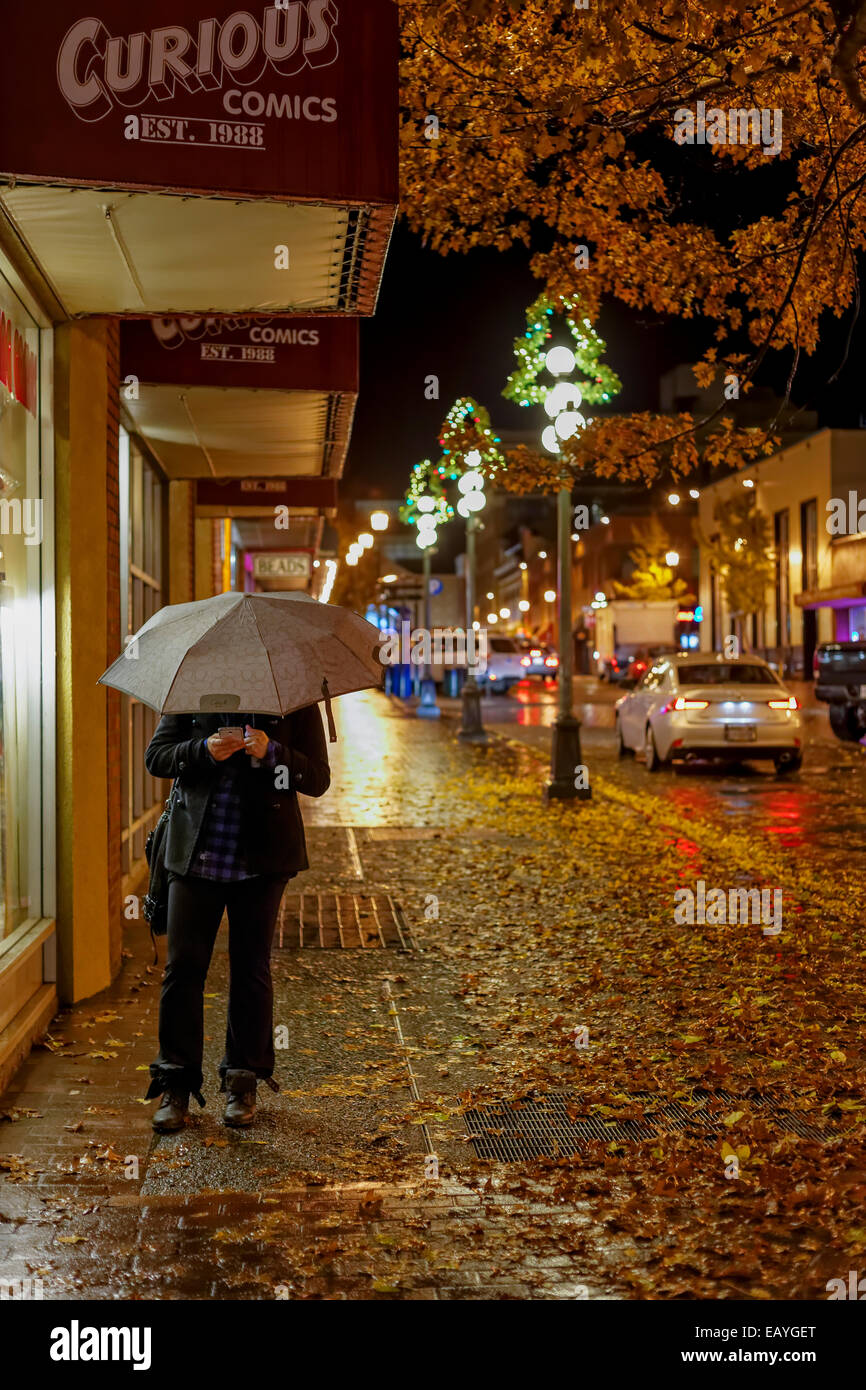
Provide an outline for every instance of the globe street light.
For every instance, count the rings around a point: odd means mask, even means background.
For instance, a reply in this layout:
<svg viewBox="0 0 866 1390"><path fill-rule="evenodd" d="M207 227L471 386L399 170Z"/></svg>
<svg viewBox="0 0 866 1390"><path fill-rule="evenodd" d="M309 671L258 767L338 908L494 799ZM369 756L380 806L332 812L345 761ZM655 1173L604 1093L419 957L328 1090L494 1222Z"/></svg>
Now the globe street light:
<svg viewBox="0 0 866 1390"><path fill-rule="evenodd" d="M371 529L375 532L382 532L387 531L390 520L389 513L382 511L377 511L370 515L370 523Z"/></svg>
<svg viewBox="0 0 866 1390"><path fill-rule="evenodd" d="M565 376L574 371L576 364L575 354L568 348L561 345L550 350L546 355L545 362L548 371L555 376Z"/></svg>
<svg viewBox="0 0 866 1390"><path fill-rule="evenodd" d="M433 548L438 540L435 519L426 510L417 519L416 545L421 549L423 557L423 581L424 625L428 642L431 634L431 567ZM421 718L436 719L441 716L441 710L437 702L437 693L431 665L425 663L422 674L421 685L421 698L416 713Z"/></svg>

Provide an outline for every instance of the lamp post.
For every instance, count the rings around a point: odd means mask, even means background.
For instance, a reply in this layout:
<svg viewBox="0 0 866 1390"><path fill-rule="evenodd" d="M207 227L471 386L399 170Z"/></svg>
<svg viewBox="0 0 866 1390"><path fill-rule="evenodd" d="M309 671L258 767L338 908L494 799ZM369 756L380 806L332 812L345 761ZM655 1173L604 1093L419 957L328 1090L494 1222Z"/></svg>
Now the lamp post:
<svg viewBox="0 0 866 1390"><path fill-rule="evenodd" d="M433 542L428 539L431 533L435 541L435 529L431 528L427 532L419 530L416 536L416 543L422 550L423 564L424 608L424 623L427 639L431 640L431 589ZM416 711L417 716L421 718L436 719L441 716L441 710L437 702L437 694L431 664L424 663L421 685L421 699Z"/></svg>
<svg viewBox="0 0 866 1390"><path fill-rule="evenodd" d="M573 668L571 543L572 515L571 489L570 482L559 490L557 502L558 562L558 635L560 663L558 673L558 712L553 728L550 779L545 788L547 799L589 799L592 793L588 785L580 785L585 779L578 775L578 769L582 767L580 722L573 713Z"/></svg>
<svg viewBox="0 0 866 1390"><path fill-rule="evenodd" d="M481 705L481 692L474 675L474 666L467 666L468 674L462 690L462 719L458 739L464 742L485 744L490 740L482 724ZM474 621L476 569L476 532L481 526L475 512L461 509L465 496L457 506L466 517L466 571L465 575L466 597L466 626L467 652Z"/></svg>

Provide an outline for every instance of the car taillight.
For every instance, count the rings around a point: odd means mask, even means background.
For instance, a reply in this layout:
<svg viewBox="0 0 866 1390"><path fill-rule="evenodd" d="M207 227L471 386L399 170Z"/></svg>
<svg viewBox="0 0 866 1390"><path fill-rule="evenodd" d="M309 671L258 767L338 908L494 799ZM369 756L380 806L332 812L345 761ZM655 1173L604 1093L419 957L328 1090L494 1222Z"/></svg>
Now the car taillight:
<svg viewBox="0 0 866 1390"><path fill-rule="evenodd" d="M691 699L684 697L677 697L672 708L677 711L705 709L709 707L709 700L701 700Z"/></svg>
<svg viewBox="0 0 866 1390"><path fill-rule="evenodd" d="M799 702L796 697L792 696L788 698L768 701L769 708L777 710L796 710L800 708Z"/></svg>
<svg viewBox="0 0 866 1390"><path fill-rule="evenodd" d="M547 667L554 668L558 667L559 663L558 658L554 656L550 656L545 659L545 664Z"/></svg>
<svg viewBox="0 0 866 1390"><path fill-rule="evenodd" d="M521 666L525 667L529 667L531 664L531 659L528 657L522 657L521 660Z"/></svg>

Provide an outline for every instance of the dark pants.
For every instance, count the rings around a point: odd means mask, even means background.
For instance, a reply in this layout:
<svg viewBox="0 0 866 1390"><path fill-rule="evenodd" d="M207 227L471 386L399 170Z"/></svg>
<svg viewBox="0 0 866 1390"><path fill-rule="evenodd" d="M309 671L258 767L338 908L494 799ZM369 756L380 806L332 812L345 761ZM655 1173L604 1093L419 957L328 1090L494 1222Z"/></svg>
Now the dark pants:
<svg viewBox="0 0 866 1390"><path fill-rule="evenodd" d="M230 981L225 1052L219 1071L222 1077L227 1069L248 1069L261 1078L271 1077L274 1066L273 1017L273 990L270 961L273 933L287 877L261 876L229 883L171 875L168 888L167 955L159 1011L159 1058L151 1065L152 1095L174 1085L197 1093L201 1088L204 1032L203 1001L205 983L215 941L224 910L228 912Z"/></svg>

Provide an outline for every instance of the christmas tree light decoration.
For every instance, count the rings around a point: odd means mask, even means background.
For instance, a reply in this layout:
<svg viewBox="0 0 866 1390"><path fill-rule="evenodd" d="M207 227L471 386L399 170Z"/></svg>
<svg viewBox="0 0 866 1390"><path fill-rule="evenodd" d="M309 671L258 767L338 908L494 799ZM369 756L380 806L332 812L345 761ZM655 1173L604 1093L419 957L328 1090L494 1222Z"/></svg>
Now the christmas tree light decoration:
<svg viewBox="0 0 866 1390"><path fill-rule="evenodd" d="M447 500L444 483L441 476L444 470L429 459L425 459L413 467L405 502L399 513L400 520L407 524L415 524L419 515L430 515L437 524L443 524L454 517L454 512Z"/></svg>
<svg viewBox="0 0 866 1390"><path fill-rule="evenodd" d="M505 458L500 447L501 439L493 434L489 413L470 398L460 398L451 408L442 427L439 444L452 469L451 477L457 480L467 471L480 471L487 480L493 478L499 470L505 468Z"/></svg>
<svg viewBox="0 0 866 1390"><path fill-rule="evenodd" d="M579 316L579 298L575 296L553 302L542 294L528 309L526 314L527 332L515 340L514 349L519 364L509 378L503 396L523 405L542 405L551 387L538 379L546 371L552 375L567 375L577 369L584 379L581 383L584 399L589 403L604 403L621 390L621 384L615 373L601 361L607 346L586 317ZM552 346L553 326L551 321L556 314L563 317L573 339L573 348ZM570 352L575 361L567 366L565 354ZM548 357L553 359L555 366L548 365Z"/></svg>

